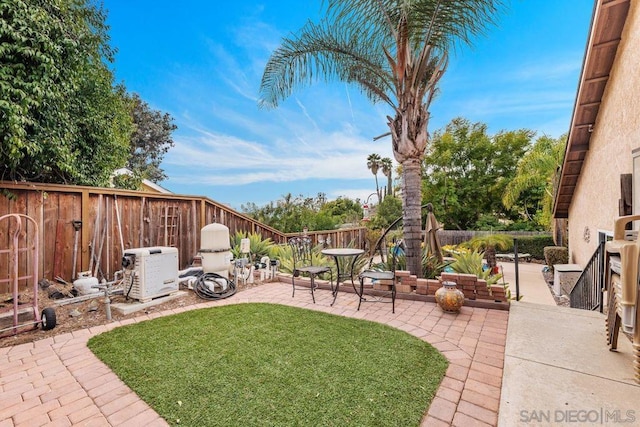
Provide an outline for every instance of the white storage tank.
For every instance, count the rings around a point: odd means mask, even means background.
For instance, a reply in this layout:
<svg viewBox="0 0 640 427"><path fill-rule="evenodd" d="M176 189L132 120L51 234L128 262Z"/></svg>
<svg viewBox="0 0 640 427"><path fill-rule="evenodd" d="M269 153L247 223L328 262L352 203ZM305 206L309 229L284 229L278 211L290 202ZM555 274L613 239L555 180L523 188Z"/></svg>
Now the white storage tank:
<svg viewBox="0 0 640 427"><path fill-rule="evenodd" d="M201 229L201 247L200 252L202 259L202 265L204 273L216 273L228 279L228 271L232 256L230 250L230 240L228 227L217 223L213 223L206 226Z"/></svg>

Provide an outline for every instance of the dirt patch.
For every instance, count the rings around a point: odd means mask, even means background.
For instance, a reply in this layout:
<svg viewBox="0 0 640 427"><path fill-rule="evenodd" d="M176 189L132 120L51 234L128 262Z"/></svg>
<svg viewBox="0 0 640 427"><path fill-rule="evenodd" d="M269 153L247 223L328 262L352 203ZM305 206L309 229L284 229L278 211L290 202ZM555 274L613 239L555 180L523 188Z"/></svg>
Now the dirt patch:
<svg viewBox="0 0 640 427"><path fill-rule="evenodd" d="M50 290L46 289L40 289L38 295L38 304L40 312L47 307L54 307L56 314L56 325L53 329L46 331L39 329L25 330L16 335L0 338L0 348L30 342L81 329L93 327L108 323L105 310L104 295L90 300L64 305L56 305L56 300L49 298ZM183 296L168 301L127 315L123 315L112 309L112 320L116 321L143 316L150 313L197 304L204 301L193 292L185 287L180 287L184 292ZM21 307L32 307L33 290L20 292L18 301ZM0 299L0 312L9 310L13 314L11 294L1 294ZM252 284L240 282L237 286L238 294L242 291L263 284L258 282ZM126 299L124 295L112 295L111 303L124 303L132 301ZM69 292L70 288L55 284L56 289L64 293ZM0 328L13 325L10 320L8 325L3 324ZM33 320L33 315L29 314L29 320Z"/></svg>

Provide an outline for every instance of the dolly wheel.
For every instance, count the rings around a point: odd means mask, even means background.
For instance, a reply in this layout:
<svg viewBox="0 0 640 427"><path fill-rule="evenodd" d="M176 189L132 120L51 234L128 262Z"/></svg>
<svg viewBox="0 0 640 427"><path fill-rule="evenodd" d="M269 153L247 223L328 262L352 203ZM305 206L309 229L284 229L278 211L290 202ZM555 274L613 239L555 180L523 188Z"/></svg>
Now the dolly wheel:
<svg viewBox="0 0 640 427"><path fill-rule="evenodd" d="M56 325L56 314L54 308L48 307L43 310L41 316L42 330L49 330L53 329Z"/></svg>

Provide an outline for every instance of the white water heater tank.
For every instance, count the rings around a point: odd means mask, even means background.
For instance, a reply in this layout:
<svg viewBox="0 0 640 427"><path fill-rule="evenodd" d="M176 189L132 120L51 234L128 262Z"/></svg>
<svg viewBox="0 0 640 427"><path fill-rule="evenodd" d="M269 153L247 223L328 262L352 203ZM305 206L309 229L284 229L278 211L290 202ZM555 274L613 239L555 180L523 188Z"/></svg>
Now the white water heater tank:
<svg viewBox="0 0 640 427"><path fill-rule="evenodd" d="M218 223L213 223L205 226L201 230L201 247L200 252L202 259L202 265L204 273L216 273L228 279L228 271L232 256L230 250L230 240L228 227Z"/></svg>

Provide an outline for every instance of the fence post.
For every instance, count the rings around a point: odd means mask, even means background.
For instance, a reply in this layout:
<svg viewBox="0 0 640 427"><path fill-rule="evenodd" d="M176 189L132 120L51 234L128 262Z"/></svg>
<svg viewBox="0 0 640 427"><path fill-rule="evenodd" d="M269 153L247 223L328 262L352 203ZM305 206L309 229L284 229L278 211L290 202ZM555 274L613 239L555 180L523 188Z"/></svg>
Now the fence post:
<svg viewBox="0 0 640 427"><path fill-rule="evenodd" d="M518 254L518 247L517 238L514 238L514 264L515 270L516 292L516 301L519 301L520 297L519 288L519 275Z"/></svg>
<svg viewBox="0 0 640 427"><path fill-rule="evenodd" d="M604 298L603 297L604 290L604 286L606 274L609 274L608 270L609 266L605 265L605 256L604 252L605 248L605 240L601 239L599 243L599 255L597 272L598 294L599 312L603 313Z"/></svg>

